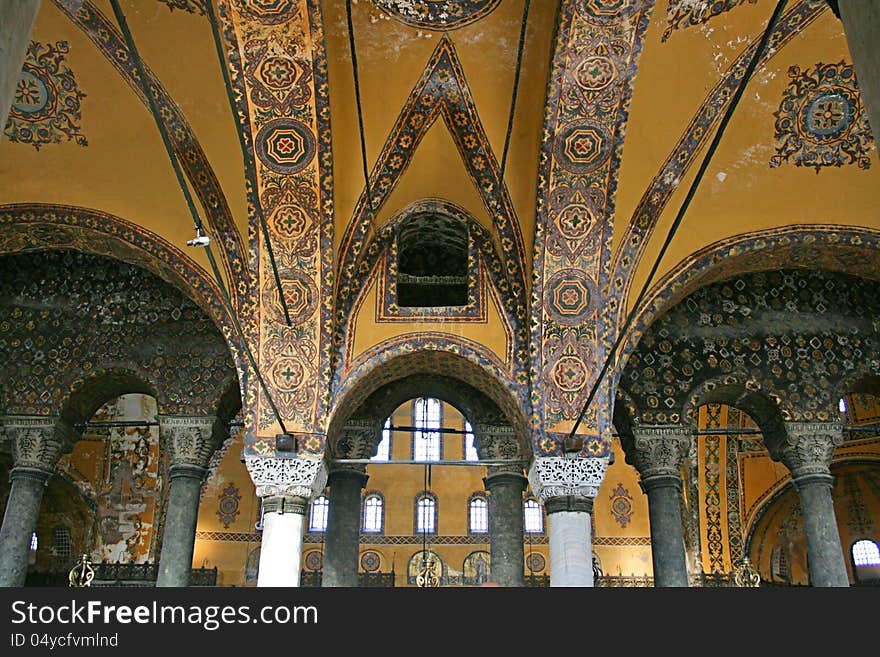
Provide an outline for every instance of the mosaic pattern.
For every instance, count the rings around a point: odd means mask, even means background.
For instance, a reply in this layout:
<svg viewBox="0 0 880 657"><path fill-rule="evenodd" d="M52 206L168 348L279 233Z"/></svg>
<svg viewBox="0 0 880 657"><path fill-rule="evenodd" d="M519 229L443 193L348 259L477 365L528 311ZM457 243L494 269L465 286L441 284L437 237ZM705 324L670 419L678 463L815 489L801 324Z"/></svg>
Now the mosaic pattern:
<svg viewBox="0 0 880 657"><path fill-rule="evenodd" d="M664 43L675 30L702 24L717 16L743 4L746 0L669 0L669 6L667 10L667 26L664 30L661 39ZM748 0L749 4L755 4L758 0Z"/></svg>
<svg viewBox="0 0 880 657"><path fill-rule="evenodd" d="M720 470L722 436L718 435L699 436L704 459L701 464L703 472L704 509L706 528L706 553L703 558L708 560L709 572L714 573L725 572L723 554L724 544L723 540L721 504L721 468ZM722 404L713 403L706 406L705 426L708 430L721 428Z"/></svg>
<svg viewBox="0 0 880 657"><path fill-rule="evenodd" d="M474 23L490 13L500 4L500 0L372 0L373 4L399 22L419 28L440 31L453 30Z"/></svg>
<svg viewBox="0 0 880 657"><path fill-rule="evenodd" d="M526 559L526 565L529 570L534 573L543 572L546 567L546 561L544 556L540 553L530 553Z"/></svg>
<svg viewBox="0 0 880 657"><path fill-rule="evenodd" d="M124 392L149 392L156 397L161 414L211 415L236 375L224 340L210 319L192 302L170 286L130 264L67 250L4 256L0 262L4 271L0 284L0 354L5 370L4 408L8 414L37 415L58 415L62 408L75 415L90 416L89 405L103 394L114 397Z"/></svg>
<svg viewBox="0 0 880 657"><path fill-rule="evenodd" d="M381 565L381 557L379 553L374 551L366 551L361 554L360 561L360 567L365 572L375 572L379 570Z"/></svg>
<svg viewBox="0 0 880 657"><path fill-rule="evenodd" d="M218 501L218 508L216 513L220 521L226 529L235 522L236 518L240 513L240 504L241 496L238 489L231 481L220 493Z"/></svg>
<svg viewBox="0 0 880 657"><path fill-rule="evenodd" d="M726 452L725 462L726 466L725 477L725 485L727 512L727 537L730 563L734 564L739 563L743 555L743 531L740 499L741 495L741 486L739 480L739 467L737 454L740 448L739 436L725 436ZM747 415L738 409L729 406L727 410L728 417L727 426L732 429L740 429L752 424ZM759 442L763 445L763 440Z"/></svg>
<svg viewBox="0 0 880 657"><path fill-rule="evenodd" d="M802 70L797 66L789 67L788 74L790 79L775 117L775 154L770 161L770 166L774 168L791 161L795 166L814 167L817 173L824 167L855 164L862 169L870 168L873 139L857 85L854 67L842 61L836 64L818 64L810 69Z"/></svg>
<svg viewBox="0 0 880 657"><path fill-rule="evenodd" d="M205 212L205 219L215 240L221 244L219 260L234 284L229 286L229 293L245 324L252 316L251 275L246 263L244 244L218 180L194 132L182 112L158 78L145 63L145 70L160 113L167 126L169 136L177 158ZM90 0L54 0L55 5L72 23L80 28L133 90L144 105L148 107L149 103L142 87L136 66L114 21L107 18Z"/></svg>
<svg viewBox="0 0 880 657"><path fill-rule="evenodd" d="M286 325L262 233L255 228L251 232L250 268L258 274L260 293L248 335L288 432L309 435L302 443L306 451L320 453L324 449L329 393L332 316L333 206L332 156L330 133L329 96L323 26L317 0L222 0L217 4L230 67L239 130L242 136L251 220L255 222L260 213L265 217L285 296L290 307L292 326ZM254 432L245 435L245 452L254 456L274 454L273 438L279 426L261 389L254 387L247 389L244 402Z"/></svg>
<svg viewBox="0 0 880 657"><path fill-rule="evenodd" d="M760 37L757 37L733 63L706 97L675 147L671 151L643 195L619 242L622 246L614 256L610 281L609 304L614 305L617 325L623 325L627 304L617 304L615 299L624 299L629 295L634 273L640 262L655 227L678 186L712 137L726 107L756 50ZM783 14L770 36L769 47L759 63L759 67L765 66L775 56L797 35L822 16L829 7L824 0L801 0Z"/></svg>
<svg viewBox="0 0 880 657"><path fill-rule="evenodd" d="M54 44L31 41L27 49L21 75L16 85L5 133L10 142L30 144L38 151L44 144L61 143L71 141L81 146L88 146L87 138L81 132L82 109L81 102L86 95L80 91L73 73L66 62L69 49L68 41L59 41Z"/></svg>
<svg viewBox="0 0 880 657"><path fill-rule="evenodd" d="M626 488L620 483L614 489L610 494L611 510L615 520L624 529L631 520L633 513L632 503L633 499Z"/></svg>
<svg viewBox="0 0 880 657"><path fill-rule="evenodd" d="M451 40L445 34L438 44L416 85L411 92L386 142L370 175L374 211L378 213L387 201L408 167L423 137L438 118L442 118L455 143L467 172L477 189L489 215L493 220L510 296L518 300L516 318L521 325L525 325L524 276L521 264L524 260L524 249L518 221L504 181L500 179L500 168L481 122L455 48ZM336 326L343 326L348 319L345 311L352 305L348 295L357 287L355 280L367 246L367 237L372 225L365 189L359 199L353 216L342 239L340 250L342 255L337 289ZM525 359L525 346L522 355Z"/></svg>
<svg viewBox="0 0 880 657"><path fill-rule="evenodd" d="M641 339L622 376L623 384L638 407L644 424L678 423L719 386L760 391L777 405L782 419L793 421L826 421L837 416L838 392L846 381L869 373L870 363L878 358L878 343L873 323L880 309L877 282L818 270L776 270L740 275L699 289L658 319ZM743 408L755 417L754 409Z"/></svg>
<svg viewBox="0 0 880 657"><path fill-rule="evenodd" d="M233 328L219 290L202 269L185 254L159 236L136 225L99 211L77 207L39 204L14 204L0 207L0 253L37 252L48 248L73 250L113 258L139 267L172 284L175 288L194 300L205 313L215 322L225 338L242 382L247 381L249 374L242 346Z"/></svg>
<svg viewBox="0 0 880 657"><path fill-rule="evenodd" d="M562 447L554 436L567 433L579 414L597 372L597 368L610 344L608 328L616 304L598 304L605 293L611 255L610 245L618 170L634 77L643 39L654 3L637 0L580 0L562 3L547 96L548 102L540 160L534 271L538 272L532 290L532 309L530 375L532 381L530 426L536 455L556 455ZM610 406L603 388L579 428L585 439L582 456L607 456L610 452Z"/></svg>
<svg viewBox="0 0 880 657"><path fill-rule="evenodd" d="M315 571L321 571L323 567L323 552L319 550L311 550L304 555L303 564L305 570L314 572Z"/></svg>

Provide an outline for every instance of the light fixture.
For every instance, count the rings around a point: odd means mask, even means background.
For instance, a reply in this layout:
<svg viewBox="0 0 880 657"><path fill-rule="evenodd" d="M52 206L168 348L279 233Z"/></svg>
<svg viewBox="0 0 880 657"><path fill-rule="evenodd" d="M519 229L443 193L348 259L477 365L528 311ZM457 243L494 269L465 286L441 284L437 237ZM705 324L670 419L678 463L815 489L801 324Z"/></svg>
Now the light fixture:
<svg viewBox="0 0 880 657"><path fill-rule="evenodd" d="M187 241L187 245L195 247L197 246L206 247L210 242L210 237L206 235L202 232L201 227L197 227L196 232L196 236L194 239Z"/></svg>

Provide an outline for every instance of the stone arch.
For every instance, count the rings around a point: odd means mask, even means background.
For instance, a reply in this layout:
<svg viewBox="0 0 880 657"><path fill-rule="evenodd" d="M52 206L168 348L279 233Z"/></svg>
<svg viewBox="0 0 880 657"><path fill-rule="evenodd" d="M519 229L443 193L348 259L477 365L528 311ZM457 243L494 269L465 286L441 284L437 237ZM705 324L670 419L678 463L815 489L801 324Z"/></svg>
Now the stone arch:
<svg viewBox="0 0 880 657"><path fill-rule="evenodd" d="M156 233L114 215L94 209L74 206L35 203L0 205L0 255L65 249L113 258L148 271L170 284L201 308L217 327L224 338L237 369L242 389L249 374L244 347L236 332L221 292L209 275L193 260L182 251Z"/></svg>
<svg viewBox="0 0 880 657"><path fill-rule="evenodd" d="M62 403L60 416L73 426L88 421L103 404L125 394L136 393L144 394L159 399L158 387L147 370L133 364L128 366L107 368L97 371L86 377L76 379L71 386L70 392Z"/></svg>
<svg viewBox="0 0 880 657"><path fill-rule="evenodd" d="M381 343L362 356L335 391L333 409L328 431L329 436L338 436L349 419L367 416L375 418L378 427L384 418L380 413L366 412L365 402L373 395L390 384L412 377L419 377L411 380L427 384L428 379L434 379L437 392L450 397L450 403L462 405L460 409L466 417L477 408L494 414L496 408L502 420L512 427L518 442L523 445L529 445L526 421L526 401L520 387L514 383L500 362L479 344L447 334L419 334L419 336L406 336ZM411 396L413 388L406 383L398 383L395 387L387 387L387 400L380 392L375 399L389 415L396 406L387 407L397 399L397 406ZM465 384L473 391L465 395L465 388L460 383ZM453 383L462 390L449 389Z"/></svg>
<svg viewBox="0 0 880 657"><path fill-rule="evenodd" d="M880 281L880 230L862 227L832 224L794 224L787 226L740 234L713 243L691 254L679 262L649 290L622 342L620 371L646 331L657 319L697 289L736 275L784 267L789 268L820 269Z"/></svg>

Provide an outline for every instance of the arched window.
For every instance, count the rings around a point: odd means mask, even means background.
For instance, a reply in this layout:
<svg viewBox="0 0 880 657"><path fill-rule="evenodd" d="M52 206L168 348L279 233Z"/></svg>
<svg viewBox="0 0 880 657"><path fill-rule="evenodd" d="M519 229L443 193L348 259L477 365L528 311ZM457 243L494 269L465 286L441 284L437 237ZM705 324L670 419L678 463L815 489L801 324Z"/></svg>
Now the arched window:
<svg viewBox="0 0 880 657"><path fill-rule="evenodd" d="M384 504L383 497L378 493L369 493L364 497L363 520L362 527L364 533L381 533L383 530L383 524L384 514L383 516Z"/></svg>
<svg viewBox="0 0 880 657"><path fill-rule="evenodd" d="M488 522L488 504L484 493L476 493L471 496L468 505L468 521L469 533L475 534L478 533L487 533L489 529Z"/></svg>
<svg viewBox="0 0 880 657"><path fill-rule="evenodd" d="M329 501L327 497L322 495L313 501L311 507L309 525L309 531L316 532L322 532L326 531L327 525L329 505Z"/></svg>
<svg viewBox="0 0 880 657"><path fill-rule="evenodd" d="M58 526L53 529L52 540L52 550L53 556L61 562L66 563L70 559L72 551L70 530L65 526Z"/></svg>
<svg viewBox="0 0 880 657"><path fill-rule="evenodd" d="M471 425L465 420L464 427L464 444L463 451L465 461L479 461L479 457L476 446L476 440Z"/></svg>
<svg viewBox="0 0 880 657"><path fill-rule="evenodd" d="M371 457L371 461L389 461L391 453L391 419L389 416L384 425L382 431L382 436L375 455Z"/></svg>
<svg viewBox="0 0 880 657"><path fill-rule="evenodd" d="M413 433L413 461L441 461L442 450L440 429L442 425L442 404L439 399L427 398L419 398L413 402L413 426L417 428Z"/></svg>
<svg viewBox="0 0 880 657"><path fill-rule="evenodd" d="M397 304L402 307L462 306L468 304L468 289L469 237L467 225L461 221L444 213L422 212L409 217L398 227L397 244Z"/></svg>
<svg viewBox="0 0 880 657"><path fill-rule="evenodd" d="M537 501L533 499L528 499L524 504L524 531L527 533L543 533L544 529L543 517L543 513L541 508Z"/></svg>
<svg viewBox="0 0 880 657"><path fill-rule="evenodd" d="M415 511L415 533L436 533L437 529L437 506L436 497L431 493L422 493L416 498Z"/></svg>
<svg viewBox="0 0 880 657"><path fill-rule="evenodd" d="M880 548L876 542L866 539L857 541L853 544L851 549L853 562L856 567L875 566L880 566Z"/></svg>

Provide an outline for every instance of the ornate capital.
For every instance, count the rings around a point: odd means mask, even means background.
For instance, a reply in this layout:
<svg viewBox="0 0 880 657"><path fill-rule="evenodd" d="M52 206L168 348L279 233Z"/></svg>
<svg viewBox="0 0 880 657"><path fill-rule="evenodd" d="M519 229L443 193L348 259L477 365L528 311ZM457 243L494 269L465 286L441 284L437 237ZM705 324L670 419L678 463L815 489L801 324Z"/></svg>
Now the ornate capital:
<svg viewBox="0 0 880 657"><path fill-rule="evenodd" d="M350 418L342 429L342 433L335 445L334 454L339 458L345 458L366 459L374 456L379 443L378 438L381 428L382 422L375 418Z"/></svg>
<svg viewBox="0 0 880 657"><path fill-rule="evenodd" d="M662 476L671 476L680 477L682 465L689 452L692 440L692 433L689 427L678 425L668 425L664 426L632 426L633 438L623 438L622 443L626 453L626 462L637 468L642 480Z"/></svg>
<svg viewBox="0 0 880 657"><path fill-rule="evenodd" d="M323 458L288 458L284 459L274 458L246 457L246 465L256 488L256 492L259 497L278 496L289 496L310 499L320 494L326 486L328 474Z"/></svg>
<svg viewBox="0 0 880 657"><path fill-rule="evenodd" d="M489 424L477 423L474 427L474 434L478 453L481 459L515 459L521 457L520 445L512 426L501 424Z"/></svg>
<svg viewBox="0 0 880 657"><path fill-rule="evenodd" d="M769 453L773 459L784 463L789 469L794 480L811 475L830 475L829 468L835 449L843 443L843 433L842 424L833 422L825 423L785 422L785 439L768 445Z"/></svg>
<svg viewBox="0 0 880 657"><path fill-rule="evenodd" d="M32 468L52 472L61 456L71 450L79 435L70 424L56 416L4 416L3 421L5 437L11 442L14 467Z"/></svg>
<svg viewBox="0 0 880 657"><path fill-rule="evenodd" d="M216 446L213 440L213 428L216 422L216 416L189 416L159 415L158 419L160 428L160 444L163 450L167 451L172 465L189 464L207 468Z"/></svg>
<svg viewBox="0 0 880 657"><path fill-rule="evenodd" d="M533 462L528 477L532 490L542 503L546 504L547 500L558 497L582 497L591 498L595 497L604 478L608 465L608 458L537 457Z"/></svg>

